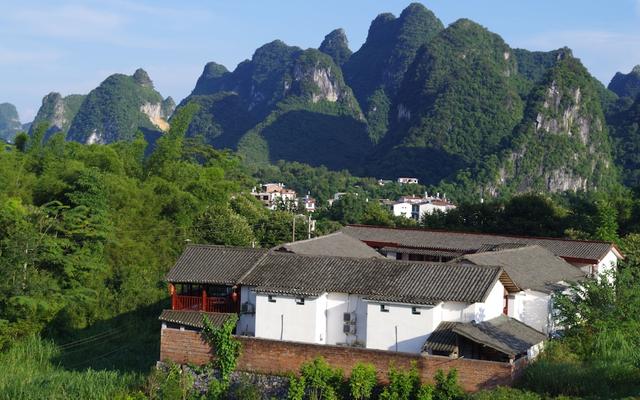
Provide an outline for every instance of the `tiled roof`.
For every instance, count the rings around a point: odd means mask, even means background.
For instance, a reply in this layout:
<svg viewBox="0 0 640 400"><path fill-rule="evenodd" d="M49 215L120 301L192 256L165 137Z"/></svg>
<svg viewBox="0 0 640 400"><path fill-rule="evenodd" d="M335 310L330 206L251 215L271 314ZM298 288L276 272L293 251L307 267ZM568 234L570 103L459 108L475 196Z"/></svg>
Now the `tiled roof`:
<svg viewBox="0 0 640 400"><path fill-rule="evenodd" d="M546 340L546 335L515 319L503 315L496 318L480 323L464 323L456 324L453 328L453 332L468 339L492 348L512 357L527 352L528 349Z"/></svg>
<svg viewBox="0 0 640 400"><path fill-rule="evenodd" d="M469 253L475 252L487 245L510 244L522 243L528 245L538 245L547 249L556 255L566 259L581 260L594 263L599 261L614 247L612 243L597 241L588 241L548 238L526 237L456 232L432 230L392 228L358 225L351 225L343 228L342 232L368 243L372 243L381 246L389 246L459 251Z"/></svg>
<svg viewBox="0 0 640 400"><path fill-rule="evenodd" d="M405 253L432 256L439 257L437 256L450 257L459 257L465 254L459 251L442 250L424 249L412 249L393 247L382 247L380 250L384 252L388 252Z"/></svg>
<svg viewBox="0 0 640 400"><path fill-rule="evenodd" d="M453 262L467 261L477 265L493 265L502 267L517 286L522 290L531 289L547 293L552 292L563 287L559 282L570 282L583 279L585 275L580 269L571 265L545 248L538 246L528 246L519 248L464 255Z"/></svg>
<svg viewBox="0 0 640 400"><path fill-rule="evenodd" d="M479 323L442 322L427 339L423 347L423 351L435 351L454 352L457 345L456 336L459 335L472 341L492 348L512 357L525 353L529 348L546 340L546 335L513 318L502 315L493 319Z"/></svg>
<svg viewBox="0 0 640 400"><path fill-rule="evenodd" d="M255 265L258 260L268 253L267 249L242 248L207 245L190 245L184 251L174 266L166 276L167 281L178 283L202 283L228 285L235 285Z"/></svg>
<svg viewBox="0 0 640 400"><path fill-rule="evenodd" d="M503 271L498 267L482 267L466 265L419 263L402 262L383 259L364 259L340 257L314 256L305 256L287 253L271 253L262 259L251 272L240 283L244 285L259 287L262 291L277 290L303 293L309 291L316 293L320 291L360 294L381 301L390 301L421 304L432 304L442 301L454 301L474 303L483 301Z"/></svg>
<svg viewBox="0 0 640 400"><path fill-rule="evenodd" d="M203 328L203 317L206 316L214 326L219 327L223 325L233 314L225 313L216 313L196 311L178 310L163 310L159 318L160 321L172 323L195 328Z"/></svg>
<svg viewBox="0 0 640 400"><path fill-rule="evenodd" d="M457 336L453 331L454 326L459 322L451 322L447 321L445 322L441 322L435 330L428 337L423 347L423 351L428 351L428 350L440 352L446 352L451 353L455 351L457 346Z"/></svg>
<svg viewBox="0 0 640 400"><path fill-rule="evenodd" d="M281 245L274 248L276 250L282 250L304 255L321 255L347 257L366 258L382 258L383 256L373 249L361 241L341 232L336 232L331 234L307 240L298 241Z"/></svg>

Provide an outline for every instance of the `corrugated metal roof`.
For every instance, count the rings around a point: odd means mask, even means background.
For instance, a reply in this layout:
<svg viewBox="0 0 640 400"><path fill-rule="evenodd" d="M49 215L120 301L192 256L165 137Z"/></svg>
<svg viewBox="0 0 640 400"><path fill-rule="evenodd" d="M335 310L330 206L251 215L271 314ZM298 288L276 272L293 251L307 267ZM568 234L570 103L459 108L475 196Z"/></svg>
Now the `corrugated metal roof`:
<svg viewBox="0 0 640 400"><path fill-rule="evenodd" d="M563 288L558 282L571 282L584 279L585 275L580 269L571 265L545 248L538 246L528 246L512 249L465 255L454 261L468 261L476 265L496 265L502 267L517 286L522 290L529 289L547 293Z"/></svg>
<svg viewBox="0 0 640 400"><path fill-rule="evenodd" d="M527 237L443 231L431 230L392 228L358 225L352 225L342 228L343 232L365 242L372 242L388 246L408 247L438 250L449 250L465 252L475 252L487 245L508 244L515 244L520 243L528 245L539 245L549 250L556 255L565 258L584 260L596 263L603 259L613 247L612 243L596 241L587 241L549 238Z"/></svg>
<svg viewBox="0 0 640 400"><path fill-rule="evenodd" d="M207 317L215 327L221 327L228 319L234 315L229 313L215 313L198 311L176 310L163 310L159 318L160 321L172 323L190 327L202 329L203 327L203 317Z"/></svg>
<svg viewBox="0 0 640 400"><path fill-rule="evenodd" d="M176 263L166 276L167 281L177 283L202 283L228 285L235 285L245 274L249 272L259 259L270 251L266 249L254 248L245 248L205 245L189 245L185 250Z"/></svg>

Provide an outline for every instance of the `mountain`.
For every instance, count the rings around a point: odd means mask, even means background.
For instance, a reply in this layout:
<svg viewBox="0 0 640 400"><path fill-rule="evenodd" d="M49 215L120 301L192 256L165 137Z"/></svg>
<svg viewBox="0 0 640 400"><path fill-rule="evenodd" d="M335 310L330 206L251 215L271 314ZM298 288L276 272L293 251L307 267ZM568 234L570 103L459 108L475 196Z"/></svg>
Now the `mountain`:
<svg viewBox="0 0 640 400"><path fill-rule="evenodd" d="M314 49L303 50L297 47L287 45L281 41L273 41L257 49L251 60L244 61L231 73L215 62L207 64L191 95L182 102L181 106L192 101L200 105L200 109L189 128L188 135L199 136L215 146L236 149L251 163L264 163L281 159L304 161L312 165L325 165L331 168L354 168L371 146L366 133L366 125L358 104L350 88L346 85L340 68L329 55ZM325 151L317 151L320 145Z"/></svg>
<svg viewBox="0 0 640 400"><path fill-rule="evenodd" d="M623 182L627 185L633 187L640 187L640 94L634 100L628 97L623 97L610 112L607 118L609 127L614 144L614 152L617 164L621 167L623 178Z"/></svg>
<svg viewBox="0 0 640 400"><path fill-rule="evenodd" d="M489 194L502 191L517 193L529 190L555 192L585 190L608 190L616 184L618 179L617 171L612 161L612 149L601 101L601 84L594 79L582 64L567 48L558 54L556 64L545 74L544 79L534 87L528 99L524 117L515 131L506 156L493 184L489 189Z"/></svg>
<svg viewBox="0 0 640 400"><path fill-rule="evenodd" d="M10 141L14 138L16 133L22 130L22 125L20 122L18 113L16 108L13 104L7 103L0 103L0 138L6 141Z"/></svg>
<svg viewBox="0 0 640 400"><path fill-rule="evenodd" d="M368 163L375 166L376 175L390 174L396 176L408 174L428 177L427 183L436 183L477 160L501 150L503 142L522 118L523 102L518 93L518 89L521 78L517 73L517 63L509 46L497 35L469 20L459 20L440 32L419 51L408 71L391 110L391 132L380 144ZM397 163L399 158L406 162Z"/></svg>
<svg viewBox="0 0 640 400"><path fill-rule="evenodd" d="M619 72L616 73L609 84L608 89L614 92L620 97L628 97L634 100L640 93L640 65L636 65L630 73L626 74Z"/></svg>
<svg viewBox="0 0 640 400"><path fill-rule="evenodd" d="M72 140L90 144L97 143L108 143L119 140L129 140L135 137L137 131L150 132L159 132L166 131L169 126L167 120L173 111L175 104L172 98L165 99L153 88L153 83L147 73L139 68L132 76L117 74L112 75L102 82L99 87L91 91L82 102L75 116L70 124L67 137Z"/></svg>
<svg viewBox="0 0 640 400"><path fill-rule="evenodd" d="M45 96L42 101L42 104L35 118L30 127L30 131L42 123L49 125L48 135L61 131L66 132L69 130L71 123L78 112L82 103L86 96L80 95L70 95L63 98L59 93L53 92Z"/></svg>
<svg viewBox="0 0 640 400"><path fill-rule="evenodd" d="M398 18L389 13L379 15L371 24L366 41L361 48L352 55L343 67L346 81L353 90L369 122L369 135L374 142L379 141L386 133L389 108L404 78L404 75L420 47L428 42L445 28L442 23L430 10L418 3L413 3L404 10Z"/></svg>
<svg viewBox="0 0 640 400"><path fill-rule="evenodd" d="M186 133L216 147L236 150L250 167L284 160L337 169L348 169L355 174L391 179L401 176L416 176L422 183L457 190L467 198L482 196L507 196L525 191L607 190L619 182L616 164L625 168L625 182L636 182L637 101L633 96L638 68L626 75L617 74L608 89L592 76L567 47L545 52L511 48L501 37L469 19L461 19L445 27L435 15L421 4L413 3L398 16L382 13L371 23L365 43L352 54L345 32L339 28L326 35L318 49L304 49L275 40L262 46L232 71L214 61L206 64L190 95L179 103L178 109L192 102L200 105ZM35 121L48 121L57 129L68 130L68 139L89 143L103 143L132 138L138 130L157 136L165 128L175 105L170 98L163 100L146 72L140 69L132 75L112 75L83 99L52 94L46 97Z"/></svg>
<svg viewBox="0 0 640 400"><path fill-rule="evenodd" d="M345 32L343 29L339 28L326 35L319 48L320 51L330 56L338 66L342 66L351 57L352 53L349 47L348 40Z"/></svg>

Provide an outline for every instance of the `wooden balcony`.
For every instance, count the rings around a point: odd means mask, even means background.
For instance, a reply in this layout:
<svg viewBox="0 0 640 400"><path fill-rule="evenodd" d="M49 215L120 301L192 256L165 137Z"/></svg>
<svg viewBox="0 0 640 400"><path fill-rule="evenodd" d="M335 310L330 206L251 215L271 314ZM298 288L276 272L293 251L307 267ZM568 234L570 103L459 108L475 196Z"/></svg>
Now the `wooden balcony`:
<svg viewBox="0 0 640 400"><path fill-rule="evenodd" d="M236 308L232 301L225 297L207 297L205 292L202 296L192 296L173 294L172 297L172 310L187 310L211 312L224 313L230 313L237 312Z"/></svg>

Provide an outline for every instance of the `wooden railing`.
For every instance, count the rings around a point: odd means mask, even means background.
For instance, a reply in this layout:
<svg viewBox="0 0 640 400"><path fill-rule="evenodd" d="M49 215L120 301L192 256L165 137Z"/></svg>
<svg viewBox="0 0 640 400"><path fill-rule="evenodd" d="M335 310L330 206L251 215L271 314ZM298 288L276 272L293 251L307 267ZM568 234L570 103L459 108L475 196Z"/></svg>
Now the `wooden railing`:
<svg viewBox="0 0 640 400"><path fill-rule="evenodd" d="M198 296L190 296L173 294L172 299L172 309L177 310L188 310L225 313L234 312L232 303L225 297L207 297L206 295Z"/></svg>

